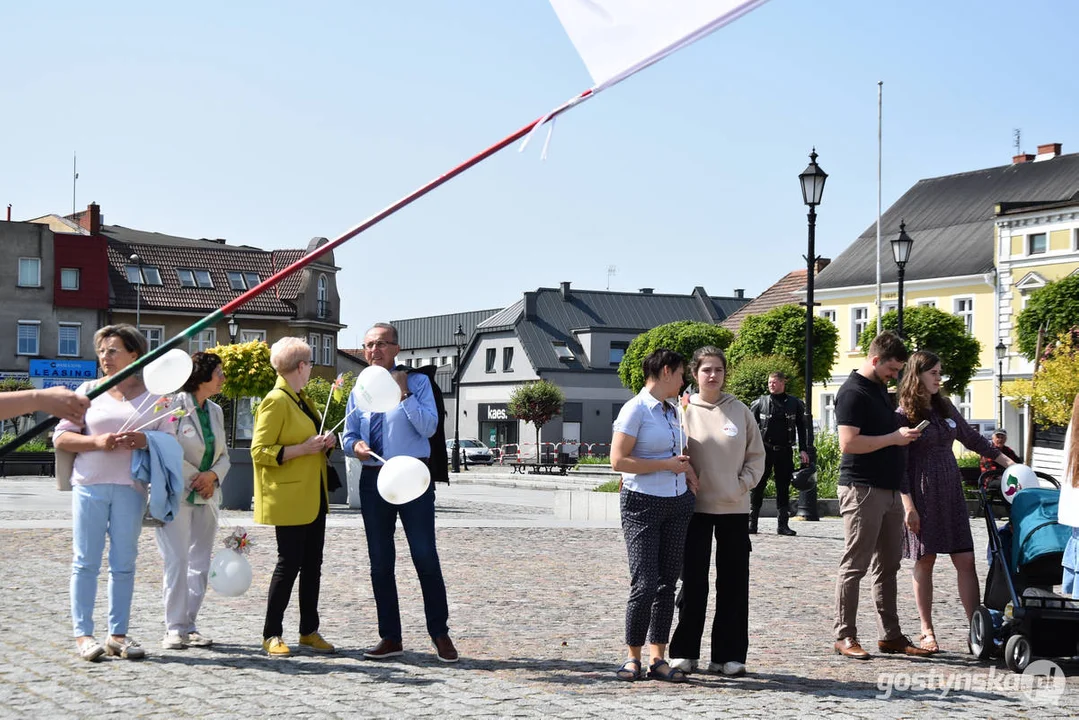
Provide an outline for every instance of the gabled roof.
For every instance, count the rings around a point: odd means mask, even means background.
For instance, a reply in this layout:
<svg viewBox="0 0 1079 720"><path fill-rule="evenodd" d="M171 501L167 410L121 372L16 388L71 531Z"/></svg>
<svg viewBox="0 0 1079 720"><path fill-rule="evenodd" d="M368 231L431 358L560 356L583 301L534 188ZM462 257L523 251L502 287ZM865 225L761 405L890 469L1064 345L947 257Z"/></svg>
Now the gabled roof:
<svg viewBox="0 0 1079 720"><path fill-rule="evenodd" d="M131 308L136 305L136 287L128 282L124 269L132 253L139 255L143 266L157 266L163 285L143 285L138 294L138 303L146 310L168 310L210 313L226 304L246 291L230 289L227 271L255 272L262 281L304 255L304 250L283 250L267 251L248 246L230 246L221 241L190 239L105 225L99 233L108 239L110 302L114 307ZM301 283L300 273L295 273L276 286L252 299L242 307L245 314L293 316L296 308L288 301L296 299ZM214 288L181 288L176 268L205 269L209 271Z"/></svg>
<svg viewBox="0 0 1079 720"><path fill-rule="evenodd" d="M904 279L911 280L981 274L993 270L993 227L997 203L1059 202L1074 197L1079 190L1079 154L1069 154L1037 162L1028 162L921 180L912 187L884 213L881 222L881 273L883 282L896 282L897 274L889 243L904 222L914 244ZM873 223L816 278L815 287L835 288L876 284L876 223Z"/></svg>
<svg viewBox="0 0 1079 720"><path fill-rule="evenodd" d="M736 333L747 316L762 314L776 307L804 301L798 294L805 289L807 273L806 268L790 272L764 291L756 298L740 308L719 324Z"/></svg>
<svg viewBox="0 0 1079 720"><path fill-rule="evenodd" d="M477 325L486 319L498 313L499 309L492 309L397 320L390 322L398 330L398 342L402 350L439 347L455 347L456 342L454 336L459 324L464 332L466 342L470 339Z"/></svg>
<svg viewBox="0 0 1079 720"><path fill-rule="evenodd" d="M718 307L702 288L695 289L693 293L684 295L565 289L541 288L534 292L529 292L520 303L515 303L516 319L511 318L509 309L485 322L478 332L490 332L514 323L517 335L536 372L565 370L610 369L605 365L590 369L585 363L584 351L577 337L582 331L636 334L666 323L683 320L714 323L724 319L725 315L716 315L722 307L749 302L743 298L723 298ZM561 360L555 350L555 343L564 343L573 355L572 359ZM526 311L534 303L534 312Z"/></svg>

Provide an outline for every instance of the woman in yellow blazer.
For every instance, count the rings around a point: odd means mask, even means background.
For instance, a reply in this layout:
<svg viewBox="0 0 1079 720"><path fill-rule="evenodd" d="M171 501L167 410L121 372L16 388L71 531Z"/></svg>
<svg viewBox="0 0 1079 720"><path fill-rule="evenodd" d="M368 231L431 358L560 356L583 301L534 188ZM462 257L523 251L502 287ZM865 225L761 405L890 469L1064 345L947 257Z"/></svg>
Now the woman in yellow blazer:
<svg viewBox="0 0 1079 720"><path fill-rule="evenodd" d="M251 447L254 472L255 522L276 526L278 561L270 582L263 635L263 649L272 657L289 656L290 650L283 640L283 617L296 579L299 574L300 644L315 652L334 653L334 647L319 635L318 604L328 503L326 451L335 446L333 433L318 434L321 422L318 411L301 392L311 375L311 347L301 339L287 336L271 346L270 362L279 375L274 389L264 397L258 408Z"/></svg>

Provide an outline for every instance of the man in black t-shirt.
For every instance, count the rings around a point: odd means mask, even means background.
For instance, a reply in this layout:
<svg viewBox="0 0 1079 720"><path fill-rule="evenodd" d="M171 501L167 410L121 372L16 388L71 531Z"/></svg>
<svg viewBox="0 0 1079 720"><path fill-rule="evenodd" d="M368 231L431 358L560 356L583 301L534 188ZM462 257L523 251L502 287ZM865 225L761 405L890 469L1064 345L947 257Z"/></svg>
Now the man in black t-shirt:
<svg viewBox="0 0 1079 720"><path fill-rule="evenodd" d="M835 652L855 659L867 659L871 656L859 645L856 626L860 583L872 563L874 567L873 596L878 615L878 647L881 652L923 656L931 654L915 645L901 631L897 611L897 574L900 567L904 521L914 532L918 531L916 514L906 517L900 493L909 493L906 480L904 447L920 437L921 432L901 425L892 399L887 392L887 383L902 371L908 356L907 349L898 335L887 331L874 338L862 367L851 373L838 392L835 405L840 447L842 454L838 492L840 509L845 529L845 550L839 566L836 591Z"/></svg>

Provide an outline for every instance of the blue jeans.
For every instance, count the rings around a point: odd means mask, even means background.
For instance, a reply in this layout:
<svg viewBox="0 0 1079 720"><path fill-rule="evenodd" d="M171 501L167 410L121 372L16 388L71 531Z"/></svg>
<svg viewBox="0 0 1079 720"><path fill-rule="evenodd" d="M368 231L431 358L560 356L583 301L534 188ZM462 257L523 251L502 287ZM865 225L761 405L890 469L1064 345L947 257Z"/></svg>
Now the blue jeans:
<svg viewBox="0 0 1079 720"><path fill-rule="evenodd" d="M138 546L146 500L133 486L113 484L75 485L72 490L73 554L70 590L74 637L92 636L94 631L93 615L98 578L107 535L109 539L109 634L126 635L129 621Z"/></svg>
<svg viewBox="0 0 1079 720"><path fill-rule="evenodd" d="M448 608L446 590L435 543L435 528L434 487L433 482L421 497L403 505L395 505L383 500L377 489L377 480L380 468L364 466L360 480L361 508L368 548L373 592L376 604L380 638L398 642L402 640L399 603L395 577L395 554L394 535L398 513L402 522L422 591L428 633L434 639L448 634Z"/></svg>

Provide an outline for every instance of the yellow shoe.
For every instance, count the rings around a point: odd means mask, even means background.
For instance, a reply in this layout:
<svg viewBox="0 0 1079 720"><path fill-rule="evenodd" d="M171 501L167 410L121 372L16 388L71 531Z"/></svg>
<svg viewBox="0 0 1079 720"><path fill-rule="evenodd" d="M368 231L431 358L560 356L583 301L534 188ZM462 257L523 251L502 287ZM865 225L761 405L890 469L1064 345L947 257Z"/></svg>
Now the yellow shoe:
<svg viewBox="0 0 1079 720"><path fill-rule="evenodd" d="M289 648L283 641L281 637L277 636L263 640L262 647L270 657L288 657L291 653Z"/></svg>
<svg viewBox="0 0 1079 720"><path fill-rule="evenodd" d="M311 634L299 636L299 644L308 648L314 652L321 653L335 653L335 647L324 639L317 631Z"/></svg>

